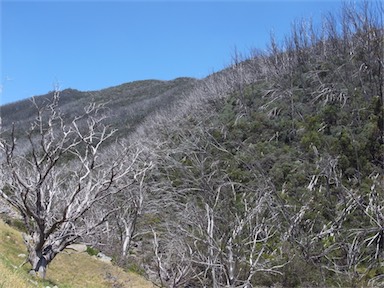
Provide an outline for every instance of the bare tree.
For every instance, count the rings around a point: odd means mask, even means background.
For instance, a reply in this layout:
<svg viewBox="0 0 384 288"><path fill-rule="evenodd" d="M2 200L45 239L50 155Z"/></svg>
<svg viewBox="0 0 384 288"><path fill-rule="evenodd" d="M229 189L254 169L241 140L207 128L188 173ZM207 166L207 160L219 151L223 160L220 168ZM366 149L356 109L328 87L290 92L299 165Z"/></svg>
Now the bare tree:
<svg viewBox="0 0 384 288"><path fill-rule="evenodd" d="M133 180L129 189L126 189L117 195L110 195L107 199L106 203L102 203L100 208L107 206L111 210L115 211L109 216L105 225L104 233L101 233L105 240L101 242L108 242L112 241L114 244L113 246L119 247L118 257L125 262L132 242L137 235L136 226L146 207L145 207L148 200L147 192L148 188L145 182L146 177L153 165L149 159L144 147L141 147L137 144L125 144L130 147L129 154L134 159L133 164L133 169L129 170L128 178Z"/></svg>
<svg viewBox="0 0 384 288"><path fill-rule="evenodd" d="M66 119L59 109L59 92L55 92L52 101L40 106L33 102L37 110L36 120L30 125L25 139L18 139L17 135L22 135L22 132L17 132L14 125L11 131L3 131L1 135L1 147L2 173L0 191L0 196L19 211L23 218L27 231L24 238L29 254L28 259L34 271L39 272L39 276L44 278L47 266L55 257L59 253L70 244L82 237L90 234L114 212L113 207L98 214L90 213L96 204L104 200L109 196L121 192L131 184L131 180L126 177L127 173L132 169L132 161L124 151L116 150L119 145L110 146L109 153L102 151L103 145L112 139L116 130L111 129L102 123L106 116L106 108L102 105L91 104L84 109L84 114L71 119Z"/></svg>
<svg viewBox="0 0 384 288"><path fill-rule="evenodd" d="M159 224L153 230L154 256L155 267L161 284L171 287L177 287L183 283L205 287L249 287L254 284L257 273L281 274L280 269L284 264L277 247L271 249L270 241L279 237L277 214L273 207L272 189L255 168L237 158L229 149L228 145L217 140L201 122L194 127L173 135L173 141L165 145L158 161L157 179L163 179L160 183L151 187L162 194L172 214L163 225ZM235 167L249 165L241 175L234 171ZM256 181L248 184L247 176ZM274 255L269 258L265 255Z"/></svg>

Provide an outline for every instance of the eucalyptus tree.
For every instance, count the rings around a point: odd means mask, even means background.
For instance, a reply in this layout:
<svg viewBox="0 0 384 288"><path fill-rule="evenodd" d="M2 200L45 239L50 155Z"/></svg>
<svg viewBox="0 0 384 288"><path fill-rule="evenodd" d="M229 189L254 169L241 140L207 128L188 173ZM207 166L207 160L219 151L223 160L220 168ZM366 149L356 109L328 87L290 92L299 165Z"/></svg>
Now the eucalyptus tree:
<svg viewBox="0 0 384 288"><path fill-rule="evenodd" d="M108 197L125 191L131 184L133 180L126 176L132 169L136 156L128 154L114 139L115 130L103 123L109 113L104 105L92 103L85 107L83 114L67 119L59 109L59 94L56 90L52 99L40 105L36 101L32 101L36 108L36 117L29 127L17 130L16 125L0 133L0 156L2 168L0 183L0 196L18 211L23 218L27 232L23 236L28 252L28 260L39 276L44 278L48 264L64 249L72 243L97 231L97 227L104 222L118 208L105 205L102 213L94 213L94 209Z"/></svg>

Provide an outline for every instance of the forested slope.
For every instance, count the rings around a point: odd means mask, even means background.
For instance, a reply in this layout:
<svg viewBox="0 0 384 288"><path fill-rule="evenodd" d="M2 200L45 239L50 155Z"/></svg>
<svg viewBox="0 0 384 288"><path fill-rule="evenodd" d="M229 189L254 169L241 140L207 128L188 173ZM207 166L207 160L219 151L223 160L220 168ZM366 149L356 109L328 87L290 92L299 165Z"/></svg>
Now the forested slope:
<svg viewBox="0 0 384 288"><path fill-rule="evenodd" d="M191 78L178 78L170 81L150 80L146 80L131 82L97 91L87 91L83 92L75 89L66 89L60 92L60 99L59 103L60 109L66 119L83 114L85 107L92 103L106 103L109 110L108 117L108 122L115 127L119 127L119 133L123 136L134 130L137 124L141 122L144 118L159 109L168 107L175 101L182 97L183 93L191 89L198 80ZM51 102L55 91L53 91L45 95L37 96L30 99L23 100L5 105L0 107L0 114L2 118L2 124L5 130L14 123L19 127L26 127L31 122L35 120L37 108Z"/></svg>
<svg viewBox="0 0 384 288"><path fill-rule="evenodd" d="M249 56L234 55L232 65L199 81L184 79L175 80L166 99L181 95L177 101L153 102L151 113L132 121L134 128L125 133L131 122L107 122L121 128L119 145L110 143L104 148L105 160L120 148L132 163L121 178L128 183L122 193L109 194L95 205L94 215L89 212L91 220L106 214L105 221L96 230L82 236L82 240L113 256L116 263L143 274L158 285L168 287L247 287L281 285L285 287L360 287L384 285L384 145L383 94L384 72L383 51L384 47L383 6L380 1L343 5L339 14L326 14L320 26L305 20L296 22L292 27L292 32L280 43L272 37L268 53L255 51ZM113 111L124 104L116 97L105 105Z"/></svg>
<svg viewBox="0 0 384 288"><path fill-rule="evenodd" d="M159 116L152 124L149 120L143 130L153 125L157 128L152 145L156 166L147 179L151 208L142 227L151 226L154 244L153 266L165 286L182 287L187 284L193 287L248 287L281 283L284 287L303 286L375 286L383 284L384 220L383 170L384 166L383 117L383 24L379 15L383 12L381 4L360 3L361 6L344 6L340 17L326 16L320 32L304 21L296 23L281 46L272 39L270 54L255 53L250 57L235 55L233 66L209 77L189 97L187 103L178 108L172 117Z"/></svg>

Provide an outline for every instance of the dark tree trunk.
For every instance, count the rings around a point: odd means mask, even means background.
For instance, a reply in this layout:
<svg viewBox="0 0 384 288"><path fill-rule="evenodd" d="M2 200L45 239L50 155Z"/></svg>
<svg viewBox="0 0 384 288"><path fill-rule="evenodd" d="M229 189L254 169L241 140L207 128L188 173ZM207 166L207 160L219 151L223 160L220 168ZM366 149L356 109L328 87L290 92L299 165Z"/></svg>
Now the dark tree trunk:
<svg viewBox="0 0 384 288"><path fill-rule="evenodd" d="M41 257L35 257L33 260L33 269L32 269L39 278L45 279L48 262L46 258L45 258L43 254Z"/></svg>
<svg viewBox="0 0 384 288"><path fill-rule="evenodd" d="M23 237L28 250L29 255L28 256L28 260L32 267L31 272L38 277L44 279L46 275L47 266L54 258L58 253L52 249L52 245L48 245L41 247L36 239L34 239L38 237L33 237L24 233Z"/></svg>

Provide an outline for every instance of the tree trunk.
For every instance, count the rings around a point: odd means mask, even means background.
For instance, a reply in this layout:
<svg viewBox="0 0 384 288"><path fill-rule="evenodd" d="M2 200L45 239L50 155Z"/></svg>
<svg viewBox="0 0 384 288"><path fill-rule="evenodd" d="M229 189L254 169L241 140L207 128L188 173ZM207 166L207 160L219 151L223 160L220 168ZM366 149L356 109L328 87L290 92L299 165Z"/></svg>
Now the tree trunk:
<svg viewBox="0 0 384 288"><path fill-rule="evenodd" d="M135 222L137 217L134 217L134 219L130 221L122 220L124 221L124 225L125 231L124 240L122 249L122 253L124 258L126 257L128 253L128 249L130 248L130 244L133 236L133 234L135 227Z"/></svg>
<svg viewBox="0 0 384 288"><path fill-rule="evenodd" d="M54 259L58 252L54 252L51 245L39 248L42 245L38 245L36 239L34 239L38 237L33 237L27 234L23 234L24 241L27 247L28 253L29 253L28 258L29 263L31 264L32 268L30 272L40 278L45 279L47 267L50 262Z"/></svg>
<svg viewBox="0 0 384 288"><path fill-rule="evenodd" d="M40 257L37 256L32 259L33 264L31 263L33 268L32 270L36 276L40 278L45 279L48 262L46 258L43 255Z"/></svg>
<svg viewBox="0 0 384 288"><path fill-rule="evenodd" d="M32 243L30 242L25 242L29 244L27 244L27 248L29 253L28 258L28 260L32 267L30 273L40 278L44 279L46 275L46 271L48 263L47 259L44 256L41 250L36 248L34 245L29 245Z"/></svg>

